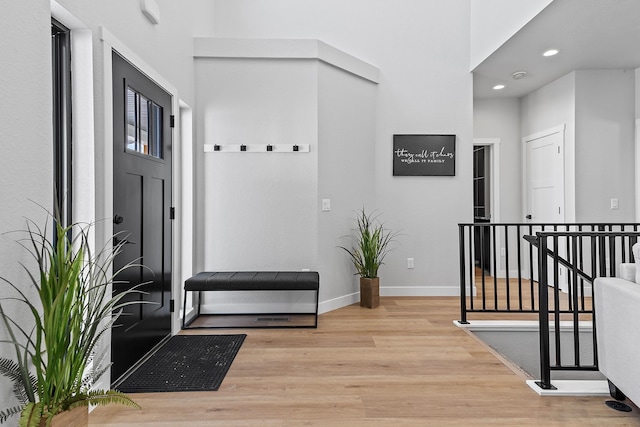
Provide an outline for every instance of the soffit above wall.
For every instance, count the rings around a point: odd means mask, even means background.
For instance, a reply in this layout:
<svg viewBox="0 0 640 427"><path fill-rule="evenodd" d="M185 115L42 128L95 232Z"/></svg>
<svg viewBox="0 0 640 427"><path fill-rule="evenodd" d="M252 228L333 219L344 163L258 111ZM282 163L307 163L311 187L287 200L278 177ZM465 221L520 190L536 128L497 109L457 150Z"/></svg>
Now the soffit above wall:
<svg viewBox="0 0 640 427"><path fill-rule="evenodd" d="M640 4L638 0L555 0L525 26L473 70L474 78L474 98L521 97L575 70L602 69L632 69L640 67ZM557 56L546 58L540 54L551 47L561 51ZM527 71L526 77L515 81L511 75L518 71ZM493 86L500 83L505 84L505 88L498 91L492 90Z"/></svg>
<svg viewBox="0 0 640 427"><path fill-rule="evenodd" d="M379 83L379 72L378 68L319 40L307 39L246 39L224 38L194 38L194 47L193 54L194 58L238 58L267 59L316 59L377 84Z"/></svg>

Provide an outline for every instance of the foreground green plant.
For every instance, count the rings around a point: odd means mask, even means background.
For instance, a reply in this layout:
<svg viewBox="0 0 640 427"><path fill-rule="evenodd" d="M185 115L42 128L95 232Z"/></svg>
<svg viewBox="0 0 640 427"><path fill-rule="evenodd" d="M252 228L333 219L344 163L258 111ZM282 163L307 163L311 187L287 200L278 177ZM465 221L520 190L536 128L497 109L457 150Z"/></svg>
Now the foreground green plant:
<svg viewBox="0 0 640 427"><path fill-rule="evenodd" d="M21 288L5 279L0 279L14 290L17 296L3 299L22 304L32 315L31 326L21 325L7 315L0 304L0 316L9 336L4 342L12 345L15 351L15 360L0 358L0 373L13 381L13 391L20 404L0 412L0 423L15 415L20 414L19 426L38 426L43 418L49 426L54 415L81 406L117 403L135 407L139 407L130 397L115 390L92 390L91 386L108 370L109 365L104 364L104 350L100 356L96 356L97 345L106 332L110 329L125 306L132 303L123 300L130 292L140 292L138 288L112 296L110 292L113 279L120 271L111 272L114 260L122 248L121 244L114 247L106 246L96 253L92 252L88 236L92 225L76 224L66 227L54 220L54 239L48 237L47 227L42 229L28 219L25 239L19 243L31 253L37 265L37 274L24 265L31 283L37 292L37 297L32 301Z"/></svg>
<svg viewBox="0 0 640 427"><path fill-rule="evenodd" d="M378 277L378 269L383 263L385 257L391 249L390 245L398 234L397 232L392 232L384 228L383 224L378 221L376 216L372 213L367 214L364 208L357 212L355 234L349 236L352 242L351 248L340 246L340 248L346 251L349 255L358 275L365 278L374 278Z"/></svg>

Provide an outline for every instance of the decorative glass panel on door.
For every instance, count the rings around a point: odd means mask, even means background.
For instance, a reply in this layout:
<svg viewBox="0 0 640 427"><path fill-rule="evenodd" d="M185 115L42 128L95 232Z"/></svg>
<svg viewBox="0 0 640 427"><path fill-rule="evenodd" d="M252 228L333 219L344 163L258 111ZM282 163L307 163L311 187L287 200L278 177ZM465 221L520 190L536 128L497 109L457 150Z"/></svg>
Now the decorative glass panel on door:
<svg viewBox="0 0 640 427"><path fill-rule="evenodd" d="M163 114L162 107L151 101L151 110L150 127L151 131L148 143L149 143L149 154L154 157L162 158L162 144Z"/></svg>
<svg viewBox="0 0 640 427"><path fill-rule="evenodd" d="M126 147L127 151L132 151L157 158L162 158L162 144L163 114L162 107L129 86L127 89L127 104L126 108L127 114L127 138Z"/></svg>
<svg viewBox="0 0 640 427"><path fill-rule="evenodd" d="M137 95L135 91L130 88L127 88L127 137L126 148L129 150L137 151L137 130L138 126L137 121Z"/></svg>

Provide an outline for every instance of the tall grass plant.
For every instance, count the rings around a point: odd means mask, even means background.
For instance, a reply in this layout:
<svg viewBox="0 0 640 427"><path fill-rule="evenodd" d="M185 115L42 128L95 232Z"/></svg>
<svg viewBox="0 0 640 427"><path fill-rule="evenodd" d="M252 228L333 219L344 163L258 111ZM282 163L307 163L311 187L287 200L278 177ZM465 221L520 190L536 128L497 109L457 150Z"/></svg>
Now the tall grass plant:
<svg viewBox="0 0 640 427"><path fill-rule="evenodd" d="M363 207L361 210L357 211L356 222L356 227L353 233L348 237L351 241L351 247L339 246L348 253L353 264L356 270L356 274L364 278L374 278L378 277L378 270L383 263L386 256L391 249L391 243L395 241L398 233L387 230L379 220L375 212L367 213Z"/></svg>
<svg viewBox="0 0 640 427"><path fill-rule="evenodd" d="M115 403L139 407L130 397L115 390L95 390L90 387L110 368L105 362L105 350L98 354L99 343L116 320L125 305L124 298L131 292L141 292L135 287L132 291L111 295L111 286L119 271L112 272L114 259L122 249L121 244L113 247L109 244L94 254L89 240L91 225L76 224L66 227L54 218L53 234L28 219L25 238L18 241L33 256L36 268L24 266L30 286L34 287L37 298L32 299L27 296L33 294L25 285L17 285L3 278L0 279L13 290L15 296L4 298L0 304L0 317L9 337L4 343L14 347L15 359L0 358L0 373L13 381L13 391L19 403L0 412L0 422L19 414L19 426L39 426L42 419L47 426L56 414L81 406ZM32 325L26 326L15 321L3 311L2 303L21 304L32 316Z"/></svg>

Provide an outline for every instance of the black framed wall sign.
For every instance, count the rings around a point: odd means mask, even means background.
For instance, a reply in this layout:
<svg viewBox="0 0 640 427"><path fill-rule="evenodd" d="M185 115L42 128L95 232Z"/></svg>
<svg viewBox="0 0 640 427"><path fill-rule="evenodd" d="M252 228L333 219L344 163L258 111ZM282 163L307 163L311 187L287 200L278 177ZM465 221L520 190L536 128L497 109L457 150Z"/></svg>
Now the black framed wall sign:
<svg viewBox="0 0 640 427"><path fill-rule="evenodd" d="M455 176L455 147L456 135L393 135L393 176Z"/></svg>

